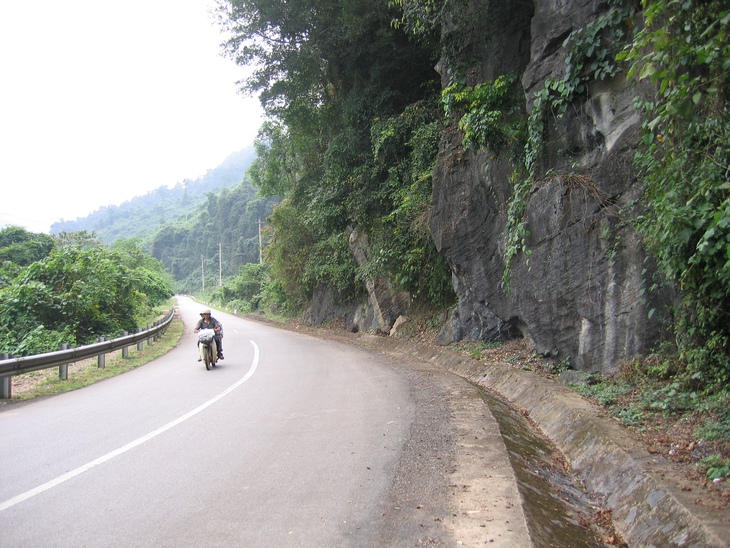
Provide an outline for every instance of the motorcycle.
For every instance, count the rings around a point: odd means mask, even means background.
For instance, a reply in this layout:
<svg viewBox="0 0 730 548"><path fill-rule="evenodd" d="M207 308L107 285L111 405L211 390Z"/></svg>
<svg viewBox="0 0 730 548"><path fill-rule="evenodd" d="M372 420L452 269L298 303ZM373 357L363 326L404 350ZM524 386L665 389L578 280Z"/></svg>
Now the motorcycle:
<svg viewBox="0 0 730 548"><path fill-rule="evenodd" d="M214 329L201 329L198 334L198 345L201 359L205 365L206 369L210 370L216 365L218 358L218 351L215 339L215 333Z"/></svg>

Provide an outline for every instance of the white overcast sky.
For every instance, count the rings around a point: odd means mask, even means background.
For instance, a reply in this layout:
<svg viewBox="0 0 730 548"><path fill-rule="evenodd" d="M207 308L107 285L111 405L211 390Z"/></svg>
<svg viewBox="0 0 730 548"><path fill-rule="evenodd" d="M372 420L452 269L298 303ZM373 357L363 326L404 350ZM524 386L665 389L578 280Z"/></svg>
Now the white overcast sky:
<svg viewBox="0 0 730 548"><path fill-rule="evenodd" d="M120 203L164 185L171 186L186 179L194 179L220 163L225 157L252 144L262 120L258 100L239 93L235 82L245 77L244 70L219 54L223 37L208 13L213 0L65 0L1 0L0 5L0 227L13 223L34 232L47 232L54 221L82 218L101 206Z"/></svg>

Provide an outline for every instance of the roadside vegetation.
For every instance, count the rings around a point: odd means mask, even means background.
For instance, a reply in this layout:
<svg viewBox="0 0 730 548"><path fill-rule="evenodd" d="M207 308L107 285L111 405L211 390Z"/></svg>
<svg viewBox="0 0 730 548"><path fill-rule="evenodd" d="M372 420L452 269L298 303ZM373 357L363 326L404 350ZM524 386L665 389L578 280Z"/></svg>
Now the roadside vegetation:
<svg viewBox="0 0 730 548"><path fill-rule="evenodd" d="M440 78L434 68L439 56L439 42L413 41L393 22L402 17L400 7L382 1L374 10L372 2L361 0L339 4L298 0L284 4L267 0L235 2L219 1L219 17L227 39L225 52L239 64L257 67L242 84L244 92L258 95L268 118L256 140L257 157L248 175L264 197L279 197L280 202L269 217L265 258L269 281L257 302L252 302L241 280L253 272L241 272L221 297L248 301L254 307L270 307L296 315L307 306L318 287L333 288L344 301L359 298L364 292L364 278L375 275L386 275L400 289L409 291L416 300L429 301L435 306L448 306L454 302L450 268L436 250L428 228L432 174L445 121L440 96ZM367 264L355 265L347 240L354 229L366 231L371 248Z"/></svg>
<svg viewBox="0 0 730 548"><path fill-rule="evenodd" d="M19 227L9 227L0 231L0 255L4 260L0 265L0 352L19 357L58 350L62 342L71 347L97 342L100 336L111 338L121 335L123 331L132 332L173 295L173 283L159 262L145 254L135 240L119 240L107 248L91 234L84 232L70 234L64 233L57 237L30 233Z"/></svg>
<svg viewBox="0 0 730 548"><path fill-rule="evenodd" d="M572 385L576 391L593 400L606 409L607 413L625 426L640 434L647 442L649 452L662 454L674 462L691 464L710 481L718 481L730 476L730 392L726 389L704 392L698 384L695 389L686 383L686 377L671 373L676 364L676 353L666 355L657 354L623 363L619 373L610 377L597 377L584 384Z"/></svg>
<svg viewBox="0 0 730 548"><path fill-rule="evenodd" d="M121 350L107 355L104 368L99 368L97 358L91 358L68 366L68 380L60 380L57 367L13 377L12 401L25 401L75 390L132 370L148 363L172 350L178 344L183 333L183 322L176 317L162 336L150 346L146 341L140 351L135 344L129 348L128 357L123 359ZM157 311L151 316L148 322L156 321L175 304L172 300L164 306L158 307Z"/></svg>
<svg viewBox="0 0 730 548"><path fill-rule="evenodd" d="M178 293L185 294L217 287L222 278L227 280L236 275L241 265L257 263L260 255L260 243L267 240L267 221L278 198L264 198L258 195L249 178L245 177L236 187L223 189L219 194L208 193L204 203L187 215L165 225L149 238L149 253L161 262L174 279Z"/></svg>
<svg viewBox="0 0 730 548"><path fill-rule="evenodd" d="M624 363L617 375L591 378L573 388L602 405L611 416L646 439L649 447L671 459L688 459L710 482L730 475L730 150L730 11L722 0L606 1L604 15L570 34L563 45L568 51L564 74L550 76L524 112L520 75L509 74L469 88L461 73L442 91L441 77L433 68L442 56L459 55L459 17L442 0L396 0L377 4L364 0L336 4L320 1L218 0L220 20L227 33L226 52L236 63L258 67L242 85L243 91L258 95L268 117L256 141L257 157L244 183L217 196L210 193L198 212L161 229L151 241L153 260L136 240L119 240L107 248L86 232L55 237L28 233L16 227L0 230L0 351L23 355L57 349L61 342L77 346L133 328L177 289L236 312L298 317L319 287L333 287L343 301L362 298L367 277L384 276L412 296L415 310L427 310L420 320L416 312L402 331L422 341L433 335L455 300L450 267L436 249L428 230L432 181L442 133L449 123L464 133L466 146L506 155L514 167L514 189L507 208L504 290L509 290L509 263L520 254L528 255L524 212L540 158L544 125L583 98L590 83L623 74L637 86L635 106L645 122L637 147L636 168L646 192L637 202L635 228L662 274L648 292L668 283L681 295L674 316L672 344L644 358ZM505 363L556 376L569 367L486 341L457 343L453 348L482 360L498 354ZM353 229L366 231L372 248L366 264L356 265L347 243ZM267 245L259 265L261 237Z"/></svg>

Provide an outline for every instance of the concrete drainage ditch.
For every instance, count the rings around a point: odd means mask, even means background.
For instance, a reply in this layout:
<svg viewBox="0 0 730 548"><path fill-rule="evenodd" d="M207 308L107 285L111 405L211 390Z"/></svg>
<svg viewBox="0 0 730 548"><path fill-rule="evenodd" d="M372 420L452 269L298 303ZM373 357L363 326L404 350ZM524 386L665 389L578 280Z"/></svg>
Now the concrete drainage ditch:
<svg viewBox="0 0 730 548"><path fill-rule="evenodd" d="M531 539L536 547L579 546L589 548L607 546L603 538L611 532L601 530L594 522L594 517L600 505L562 468L559 454L546 439L539 436L532 425L517 411L483 389L478 390L498 423L516 476Z"/></svg>

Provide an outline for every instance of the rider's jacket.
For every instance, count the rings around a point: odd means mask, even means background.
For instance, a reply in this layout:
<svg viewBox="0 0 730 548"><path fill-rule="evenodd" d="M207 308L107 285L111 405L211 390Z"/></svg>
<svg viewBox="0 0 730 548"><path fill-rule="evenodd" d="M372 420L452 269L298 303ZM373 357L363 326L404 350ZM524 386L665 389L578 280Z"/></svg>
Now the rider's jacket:
<svg viewBox="0 0 730 548"><path fill-rule="evenodd" d="M216 334L222 338L223 332L223 327L220 321L211 316L209 322L207 322L202 318L198 321L195 328L196 330L203 329L214 329L219 328L220 332Z"/></svg>

